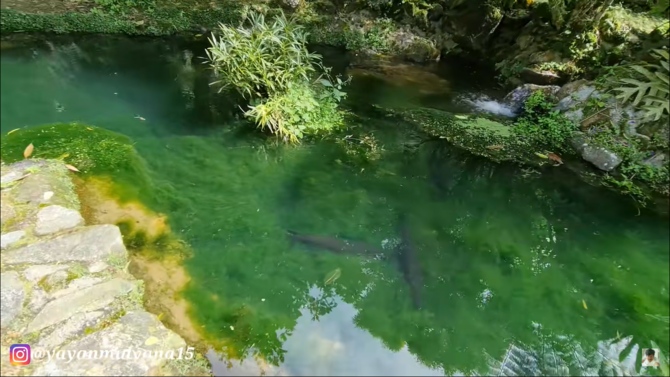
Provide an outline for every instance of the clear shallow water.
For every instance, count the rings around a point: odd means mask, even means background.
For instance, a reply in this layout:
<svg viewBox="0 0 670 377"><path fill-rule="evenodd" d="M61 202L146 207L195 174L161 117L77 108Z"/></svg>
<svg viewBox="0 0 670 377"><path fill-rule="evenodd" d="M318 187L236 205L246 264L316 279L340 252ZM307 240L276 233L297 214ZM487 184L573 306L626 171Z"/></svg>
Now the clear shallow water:
<svg viewBox="0 0 670 377"><path fill-rule="evenodd" d="M451 90L437 95L413 86L392 86L370 76L353 81L347 105L361 117L357 125L373 131L387 149L380 160L368 164L329 141L298 147L273 147L257 132L235 120L236 102L213 93L207 85L209 78L197 59L204 46L185 42L82 37L28 45L2 51L1 122L3 136L12 129L49 123L80 121L127 135L148 165L155 192L138 186L146 205L169 216L171 228L191 245L196 255L186 265L193 279L185 293L196 319L213 338L225 340L244 363L227 360L234 352L210 352L216 374L260 373L252 355L266 359L266 374L311 375L381 374L420 375L497 372L495 359L509 365L521 348L529 361L513 371L551 375L564 363L570 372L587 369L588 359L597 366L597 342L632 336L628 349L654 341L668 351L668 324L649 315L669 316L669 220L638 210L614 194L585 185L560 168L530 175L513 166L494 165L435 142L425 143L413 153L403 153L397 142L411 138L402 124L377 116L370 104L458 108L458 94L478 88L467 87L471 68L452 64L442 72ZM399 237L397 216L406 212L422 275L421 310L415 310L402 274L391 262L336 254L290 242L285 230L365 241L390 254ZM184 49L195 53L193 69L184 68ZM333 51L331 64L342 70L346 63ZM330 282L336 268L342 272L337 280Z"/></svg>

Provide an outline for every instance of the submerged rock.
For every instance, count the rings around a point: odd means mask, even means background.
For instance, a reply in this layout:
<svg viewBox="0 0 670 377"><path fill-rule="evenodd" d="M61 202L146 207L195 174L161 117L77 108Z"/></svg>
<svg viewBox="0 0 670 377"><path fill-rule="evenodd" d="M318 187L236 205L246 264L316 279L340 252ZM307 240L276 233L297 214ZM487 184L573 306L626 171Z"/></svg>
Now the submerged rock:
<svg viewBox="0 0 670 377"><path fill-rule="evenodd" d="M21 312L23 307L23 303L26 297L26 293L23 285L19 277L18 273L12 271L0 274L0 326L4 328L10 325Z"/></svg>
<svg viewBox="0 0 670 377"><path fill-rule="evenodd" d="M396 60L381 56L365 58L355 57L351 64L352 68L346 71L348 74L354 77L370 76L386 82L391 85L409 88L416 88L421 94L445 94L449 92L450 88L448 81L442 78L427 68L407 63L400 62Z"/></svg>

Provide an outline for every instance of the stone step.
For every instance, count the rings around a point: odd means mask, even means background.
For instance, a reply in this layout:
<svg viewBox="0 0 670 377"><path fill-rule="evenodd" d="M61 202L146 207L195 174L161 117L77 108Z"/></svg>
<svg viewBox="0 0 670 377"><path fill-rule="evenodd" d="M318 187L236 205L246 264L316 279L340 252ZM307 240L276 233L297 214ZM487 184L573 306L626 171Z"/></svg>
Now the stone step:
<svg viewBox="0 0 670 377"><path fill-rule="evenodd" d="M111 257L127 258L127 254L119 228L113 225L96 225L82 228L71 233L61 235L52 239L38 242L13 250L9 250L2 253L2 263L6 265L12 265L28 263L33 264L44 264L74 262L93 262L104 261Z"/></svg>
<svg viewBox="0 0 670 377"><path fill-rule="evenodd" d="M28 326L24 333L29 333L36 332L53 325L66 320L78 313L84 313L98 310L106 307L112 303L116 297L128 294L132 290L136 287L136 283L122 279L117 278L95 285L55 299L46 304Z"/></svg>
<svg viewBox="0 0 670 377"><path fill-rule="evenodd" d="M68 351L84 356L70 362L68 358L46 361L36 369L33 375L40 376L82 376L86 375L109 376L133 376L160 375L160 368L171 359L175 361L182 351L182 358L187 360L193 358L195 354L188 354L185 341L179 336L166 328L154 315L142 310L128 313L111 326L93 333L70 343L60 349L66 355ZM155 357L155 351L161 352L164 357ZM114 352L120 353L114 357Z"/></svg>
<svg viewBox="0 0 670 377"><path fill-rule="evenodd" d="M11 271L0 274L0 327L5 328L11 324L21 312L26 296L26 292L17 272Z"/></svg>

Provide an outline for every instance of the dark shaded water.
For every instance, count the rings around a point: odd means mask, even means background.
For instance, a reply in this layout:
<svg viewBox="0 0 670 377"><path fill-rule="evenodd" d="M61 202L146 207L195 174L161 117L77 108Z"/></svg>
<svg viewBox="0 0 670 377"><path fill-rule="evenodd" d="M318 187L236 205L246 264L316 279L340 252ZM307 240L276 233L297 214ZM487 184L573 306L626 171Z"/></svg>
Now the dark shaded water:
<svg viewBox="0 0 670 377"><path fill-rule="evenodd" d="M638 210L607 191L590 188L563 170L550 170L539 176L513 166L495 165L457 151L442 143L426 143L410 150L398 146L412 137L399 123L376 115L371 104L460 108L454 99L468 90L467 80L494 80L472 74L472 68L452 62L441 71L451 89L437 94L418 83L397 86L371 76L354 78L347 106L361 117L356 126L373 131L385 148L375 161L366 161L329 141L295 147L274 147L251 127L237 120L236 102L211 90L207 73L198 60L204 44L176 41L81 37L19 44L2 52L1 117L3 139L10 130L49 123L79 121L127 135L146 162L157 191L138 187L148 206L169 216L171 228L194 248L195 256L186 265L193 279L185 294L194 309L193 316L213 338L225 340L244 363L233 362L233 373L259 374L259 364L252 357L266 360L266 374L315 375L436 375L460 373L555 374L579 373L610 374L613 367L605 361L622 359L632 350L633 362L653 340L668 351L669 265L668 220ZM294 243L286 236L286 229L308 234L344 237L370 243L389 255L379 260L330 253ZM390 259L400 239L397 217L406 213L421 277L421 310L416 310L406 281ZM228 358L233 352L210 351L215 374L232 373L218 357ZM345 69L340 52L330 50L328 64ZM186 49L195 54L192 65L185 64ZM617 339L617 346L607 347L605 341Z"/></svg>

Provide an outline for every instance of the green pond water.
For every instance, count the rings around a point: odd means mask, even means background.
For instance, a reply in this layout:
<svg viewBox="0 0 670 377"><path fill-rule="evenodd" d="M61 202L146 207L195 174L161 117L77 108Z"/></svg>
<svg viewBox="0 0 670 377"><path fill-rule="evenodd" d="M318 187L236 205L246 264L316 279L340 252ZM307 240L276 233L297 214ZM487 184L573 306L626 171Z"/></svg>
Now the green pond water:
<svg viewBox="0 0 670 377"><path fill-rule="evenodd" d="M356 129L373 132L384 149L376 160L363 158L341 144L328 140L294 147L276 146L251 126L238 119L237 101L208 87L210 79L201 60L204 44L176 40L149 40L112 37L44 38L15 44L2 52L1 119L3 142L29 128L50 123L80 122L126 135L145 164L143 180L137 180L127 165L106 168L153 210L167 214L172 230L192 247L194 255L185 265L193 280L183 294L191 304L194 317L212 339L220 339L234 348L239 360L228 360L229 351L213 349L208 353L215 374L259 374L254 356L262 356L269 364L266 374L299 375L377 375L524 374L615 373L616 360L640 364L642 350L654 342L667 354L669 347L669 219L641 210L611 192L586 185L565 169L548 168L535 175L516 166L499 165L459 152L443 142L428 142L402 148L402 143L414 138L407 125L379 115L371 106L430 106L458 110L457 95L480 92L496 81L491 76L472 74L474 68L462 62L443 62L440 72L451 88L445 94L427 94L417 87L391 85L371 76L354 78L345 107L353 111ZM332 253L290 241L287 231L367 242L382 251L376 258ZM418 266L412 278L419 280L420 310L415 307L409 287L395 261L395 246L400 243L399 215L404 213ZM342 72L347 63L341 51L324 50L327 64ZM37 156L49 135L34 141ZM192 66L185 64L185 50L193 52Z"/></svg>

